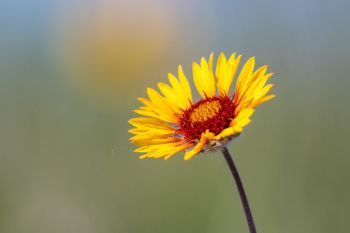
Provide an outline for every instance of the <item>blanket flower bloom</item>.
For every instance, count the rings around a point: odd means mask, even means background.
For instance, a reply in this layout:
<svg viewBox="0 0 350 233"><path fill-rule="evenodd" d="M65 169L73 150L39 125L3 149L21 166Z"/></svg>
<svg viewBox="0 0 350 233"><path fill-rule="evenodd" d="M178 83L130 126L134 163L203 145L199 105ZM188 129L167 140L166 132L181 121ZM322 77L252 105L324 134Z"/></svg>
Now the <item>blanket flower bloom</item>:
<svg viewBox="0 0 350 233"><path fill-rule="evenodd" d="M242 68L238 75L234 93L230 94L231 86L240 63L241 56L234 53L227 59L223 53L219 55L214 73L213 66L214 56L212 52L208 61L202 57L199 64L192 63L193 81L201 99L196 101L192 97L192 93L189 82L185 75L181 66L178 67L178 79L172 74L167 74L170 85L158 82L159 92L151 88L147 89L148 98L139 98L140 102L145 105L134 111L141 116L128 121L134 128L128 131L135 135L129 140L138 146L135 152L144 153L139 158L162 158L167 159L179 152L185 151L184 159L187 160L205 150L211 151L225 147L226 143L241 133L246 125L250 123L250 118L254 111L255 107L274 97L274 95L268 94L274 84L266 84L272 73L267 73L267 64L254 70L255 62L255 57L249 58Z"/></svg>

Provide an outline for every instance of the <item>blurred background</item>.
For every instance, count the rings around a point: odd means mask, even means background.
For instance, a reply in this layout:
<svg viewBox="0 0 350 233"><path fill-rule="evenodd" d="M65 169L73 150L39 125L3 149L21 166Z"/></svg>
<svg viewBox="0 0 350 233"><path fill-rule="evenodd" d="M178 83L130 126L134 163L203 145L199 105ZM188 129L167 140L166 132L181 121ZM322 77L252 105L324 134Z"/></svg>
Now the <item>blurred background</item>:
<svg viewBox="0 0 350 233"><path fill-rule="evenodd" d="M7 233L96 233L129 233L180 232L223 233L248 231L238 194L224 160L219 153L203 154L186 163L180 154L167 161L159 160L138 160L133 146L128 141L128 119L136 115L131 111L139 106L136 98L146 96L146 87L156 87L157 82L166 80L167 72L176 72L178 64L182 64L187 75L191 77L191 63L214 51L217 56L222 50L227 54L236 51L244 55L244 60L251 56L256 56L258 65L269 64L270 71L275 73L274 81L277 98L259 107L244 135L230 145L244 182L259 233L349 233L350 185L350 159L348 146L350 141L349 75L350 33L349 1L279 1L275 0L259 1L160 1L110 1L106 0L74 1L32 1L2 0L0 6L0 233Z"/></svg>

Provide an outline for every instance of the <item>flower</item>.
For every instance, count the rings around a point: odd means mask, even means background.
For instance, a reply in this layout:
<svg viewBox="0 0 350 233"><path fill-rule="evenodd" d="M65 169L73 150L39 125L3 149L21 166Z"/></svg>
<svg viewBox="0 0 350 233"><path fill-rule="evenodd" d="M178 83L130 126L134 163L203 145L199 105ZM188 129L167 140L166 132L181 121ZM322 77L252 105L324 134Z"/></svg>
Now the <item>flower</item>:
<svg viewBox="0 0 350 233"><path fill-rule="evenodd" d="M267 95L274 84L265 84L273 74L267 72L267 65L262 66L254 71L255 58L251 57L243 66L238 76L234 93L230 95L231 85L240 62L241 56L234 53L227 59L223 52L219 55L215 71L213 71L213 52L208 61L203 57L198 65L195 61L192 66L193 80L197 90L201 97L199 101L193 100L190 85L180 65L178 69L178 79L172 74L168 74L170 85L158 82L159 92L151 88L147 88L148 98L138 98L144 106L134 111L141 116L128 121L134 128L128 131L136 136L130 138L131 142L140 147L134 151L144 154L139 158L162 158L167 159L179 152L185 151L184 159L188 160L202 151L219 149L243 131L243 127L250 123L250 118L254 111L255 107L268 100L272 99L275 95Z"/></svg>

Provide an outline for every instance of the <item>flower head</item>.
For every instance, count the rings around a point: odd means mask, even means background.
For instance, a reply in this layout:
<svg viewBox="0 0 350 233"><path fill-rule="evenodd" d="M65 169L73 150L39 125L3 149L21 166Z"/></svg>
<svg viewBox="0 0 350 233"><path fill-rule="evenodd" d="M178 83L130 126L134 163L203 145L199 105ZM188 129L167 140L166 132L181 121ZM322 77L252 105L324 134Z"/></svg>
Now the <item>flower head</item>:
<svg viewBox="0 0 350 233"><path fill-rule="evenodd" d="M161 158L168 159L178 152L185 151L184 159L187 160L204 150L214 150L220 148L243 131L243 127L250 123L250 118L256 106L274 97L274 95L267 95L273 85L266 83L273 73L267 73L267 65L254 70L255 58L250 58L242 67L237 79L234 93L230 95L231 86L241 59L241 55L233 54L227 59L222 52L218 58L214 74L213 67L213 52L208 60L201 58L200 64L192 63L193 80L196 88L201 97L198 101L193 100L190 85L181 67L178 68L178 78L171 74L168 75L170 85L158 82L159 92L151 88L147 88L148 98L138 98L144 106L134 111L141 116L132 119L128 122L135 127L128 131L135 135L129 140L139 146L135 151L144 154L139 158Z"/></svg>

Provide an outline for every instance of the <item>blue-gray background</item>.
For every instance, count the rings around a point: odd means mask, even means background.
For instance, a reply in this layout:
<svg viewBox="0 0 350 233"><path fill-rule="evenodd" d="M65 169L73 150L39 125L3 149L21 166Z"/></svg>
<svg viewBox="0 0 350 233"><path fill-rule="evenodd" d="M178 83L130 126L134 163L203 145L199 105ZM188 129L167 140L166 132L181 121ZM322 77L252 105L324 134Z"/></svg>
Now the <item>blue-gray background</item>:
<svg viewBox="0 0 350 233"><path fill-rule="evenodd" d="M237 51L246 57L256 55L258 65L268 64L275 77L272 81L277 98L259 107L244 134L230 146L242 175L260 233L310 233L349 232L350 187L349 124L350 79L349 75L350 33L349 1L306 1L302 0L288 1L106 1L27 1L5 0L0 3L0 233L32 232L37 233L95 233L213 232L217 233L248 232L238 195L223 159L218 153L200 155L186 163L180 154L170 160L138 160L129 139L127 119L135 116L131 111L138 106L137 97L145 96L145 87L155 87L158 81L165 81L167 72L175 72L178 64L182 64L190 77L191 62L209 54Z"/></svg>

